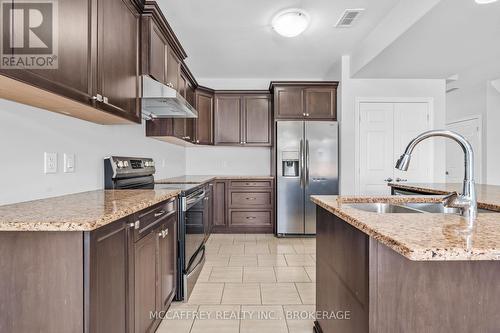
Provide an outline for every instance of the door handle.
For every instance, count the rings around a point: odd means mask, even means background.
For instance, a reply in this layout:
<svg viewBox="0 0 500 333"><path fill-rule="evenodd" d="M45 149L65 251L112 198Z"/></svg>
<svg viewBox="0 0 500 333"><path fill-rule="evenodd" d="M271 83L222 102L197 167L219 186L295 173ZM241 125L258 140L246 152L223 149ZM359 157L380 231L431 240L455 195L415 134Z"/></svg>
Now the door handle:
<svg viewBox="0 0 500 333"><path fill-rule="evenodd" d="M305 165L306 170L305 177L305 186L308 186L309 184L309 167L310 163L309 146L309 141L307 140L306 139L305 157L306 160Z"/></svg>
<svg viewBox="0 0 500 333"><path fill-rule="evenodd" d="M301 138L299 146L299 170L299 183L301 188L304 188L304 156L303 145L303 141Z"/></svg>
<svg viewBox="0 0 500 333"><path fill-rule="evenodd" d="M386 182L391 182L394 180L391 178L387 178L383 180Z"/></svg>

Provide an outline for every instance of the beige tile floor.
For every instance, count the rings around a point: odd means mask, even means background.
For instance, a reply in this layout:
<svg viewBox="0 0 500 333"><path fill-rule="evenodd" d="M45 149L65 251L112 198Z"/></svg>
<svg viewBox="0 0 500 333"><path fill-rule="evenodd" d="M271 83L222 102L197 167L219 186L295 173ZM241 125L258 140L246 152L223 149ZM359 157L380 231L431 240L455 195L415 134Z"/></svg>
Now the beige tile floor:
<svg viewBox="0 0 500 333"><path fill-rule="evenodd" d="M311 333L315 308L315 250L316 242L314 238L277 238L272 235L262 234L212 234L206 245L207 255L206 262L188 302L174 302L158 329L157 333L254 333Z"/></svg>

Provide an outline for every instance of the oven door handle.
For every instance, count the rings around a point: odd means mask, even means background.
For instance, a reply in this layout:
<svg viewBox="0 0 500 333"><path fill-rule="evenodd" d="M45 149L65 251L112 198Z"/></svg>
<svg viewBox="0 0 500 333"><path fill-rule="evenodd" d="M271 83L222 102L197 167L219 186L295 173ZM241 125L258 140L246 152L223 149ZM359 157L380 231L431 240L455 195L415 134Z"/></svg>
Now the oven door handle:
<svg viewBox="0 0 500 333"><path fill-rule="evenodd" d="M205 198L206 194L207 193L203 190L201 193L195 196L191 197L186 197L185 211L197 203Z"/></svg>

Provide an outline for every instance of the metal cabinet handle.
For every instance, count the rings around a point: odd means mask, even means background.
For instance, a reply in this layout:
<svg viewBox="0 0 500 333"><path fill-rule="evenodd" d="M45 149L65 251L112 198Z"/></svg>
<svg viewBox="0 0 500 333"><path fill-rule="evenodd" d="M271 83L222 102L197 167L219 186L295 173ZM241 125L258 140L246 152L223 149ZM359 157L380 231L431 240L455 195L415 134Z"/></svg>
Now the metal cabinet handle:
<svg viewBox="0 0 500 333"><path fill-rule="evenodd" d="M166 85L169 87L173 88L173 84L170 82L169 81Z"/></svg>
<svg viewBox="0 0 500 333"><path fill-rule="evenodd" d="M303 113L303 116L306 116L306 113Z"/></svg>
<svg viewBox="0 0 500 333"><path fill-rule="evenodd" d="M396 177L396 182L406 182L407 180L408 179L403 179L398 177L397 179Z"/></svg>
<svg viewBox="0 0 500 333"><path fill-rule="evenodd" d="M102 95L98 94L94 95L96 96L92 96L92 100L95 100L99 102L103 102L104 99Z"/></svg>
<svg viewBox="0 0 500 333"><path fill-rule="evenodd" d="M386 182L391 182L394 180L391 178L387 178L383 180Z"/></svg>
<svg viewBox="0 0 500 333"><path fill-rule="evenodd" d="M256 198L254 197L247 197L246 200L256 200Z"/></svg>
<svg viewBox="0 0 500 333"><path fill-rule="evenodd" d="M154 214L154 217L158 217L163 215L167 212L164 210L163 210L159 212Z"/></svg>
<svg viewBox="0 0 500 333"><path fill-rule="evenodd" d="M253 216L247 216L246 219L254 219L257 217Z"/></svg>
<svg viewBox="0 0 500 333"><path fill-rule="evenodd" d="M199 144L201 142L198 140L196 140L196 143Z"/></svg>

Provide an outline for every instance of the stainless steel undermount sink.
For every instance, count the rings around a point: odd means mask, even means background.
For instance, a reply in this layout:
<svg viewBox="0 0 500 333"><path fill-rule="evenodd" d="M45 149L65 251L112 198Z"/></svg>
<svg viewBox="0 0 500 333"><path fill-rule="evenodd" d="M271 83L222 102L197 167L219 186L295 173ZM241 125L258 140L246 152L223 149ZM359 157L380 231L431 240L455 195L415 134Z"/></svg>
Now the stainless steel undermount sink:
<svg viewBox="0 0 500 333"><path fill-rule="evenodd" d="M400 213L423 213L446 214L461 214L461 208L446 207L440 203L404 203L400 204L380 203L351 203L346 205L353 208L368 212L385 214ZM497 212L489 210L483 209L479 209L478 212L481 213L495 213Z"/></svg>
<svg viewBox="0 0 500 333"><path fill-rule="evenodd" d="M417 210L399 205L392 204L386 203L351 203L345 205L357 209L369 212L386 214L389 213L423 213Z"/></svg>

